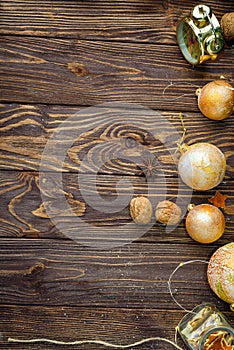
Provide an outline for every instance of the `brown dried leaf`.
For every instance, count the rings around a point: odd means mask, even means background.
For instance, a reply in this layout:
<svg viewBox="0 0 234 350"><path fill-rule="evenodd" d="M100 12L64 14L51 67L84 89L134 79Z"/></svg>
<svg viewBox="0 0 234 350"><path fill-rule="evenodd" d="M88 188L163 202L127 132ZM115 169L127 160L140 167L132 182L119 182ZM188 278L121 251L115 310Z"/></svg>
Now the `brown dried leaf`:
<svg viewBox="0 0 234 350"><path fill-rule="evenodd" d="M215 195L207 200L215 206L219 208L226 209L226 204L225 202L228 197L226 197L228 196L223 194L218 191L216 191Z"/></svg>
<svg viewBox="0 0 234 350"><path fill-rule="evenodd" d="M221 331L220 331L210 334L206 341L204 345L204 350L233 350L232 345L228 345L225 338L225 332Z"/></svg>

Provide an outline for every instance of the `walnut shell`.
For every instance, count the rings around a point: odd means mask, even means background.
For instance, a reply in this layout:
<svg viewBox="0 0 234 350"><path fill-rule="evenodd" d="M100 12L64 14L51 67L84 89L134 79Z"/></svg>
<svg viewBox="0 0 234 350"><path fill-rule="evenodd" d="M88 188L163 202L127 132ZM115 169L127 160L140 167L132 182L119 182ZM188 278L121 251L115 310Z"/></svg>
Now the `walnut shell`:
<svg viewBox="0 0 234 350"><path fill-rule="evenodd" d="M130 214L133 220L138 224L149 224L152 218L152 207L151 203L148 198L141 196L139 197L133 198L130 203Z"/></svg>
<svg viewBox="0 0 234 350"><path fill-rule="evenodd" d="M224 36L224 37L227 42L234 41L234 12L230 13L227 13L222 16L220 24L221 24L222 29Z"/></svg>
<svg viewBox="0 0 234 350"><path fill-rule="evenodd" d="M180 221L182 213L181 208L176 204L168 200L165 200L158 203L156 208L155 213L156 220L163 224L171 225L171 226L175 225Z"/></svg>

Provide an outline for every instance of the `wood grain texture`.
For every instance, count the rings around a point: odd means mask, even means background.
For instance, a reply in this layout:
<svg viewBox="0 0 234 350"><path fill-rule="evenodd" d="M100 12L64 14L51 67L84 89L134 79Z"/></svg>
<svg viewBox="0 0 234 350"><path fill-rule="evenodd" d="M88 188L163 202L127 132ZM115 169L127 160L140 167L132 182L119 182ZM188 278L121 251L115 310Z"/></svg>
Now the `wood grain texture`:
<svg viewBox="0 0 234 350"><path fill-rule="evenodd" d="M0 135L1 139L0 150L0 169L10 169L32 171L39 170L43 155L43 166L44 170L69 172L96 173L126 175L140 175L141 170L139 165L143 164L145 157L156 157L159 169L163 170L165 177L177 177L177 160L180 152L175 153L182 136L182 127L178 112L165 112L161 110L155 111L146 108L140 109L135 109L135 105L128 107L110 107L97 106L89 108L38 105L2 104L0 114ZM206 118L200 113L184 112L183 117L184 124L187 131L183 141L189 145L199 142L209 142L220 148L225 154L227 161L227 178L233 178L234 168L233 143L234 135L234 124L233 117L221 122L215 122ZM63 165L58 159L63 152L67 152ZM85 157L89 157L89 164L81 166L81 162L85 163ZM47 144L47 156L42 154ZM48 141L52 136L55 140L48 145Z"/></svg>
<svg viewBox="0 0 234 350"><path fill-rule="evenodd" d="M177 308L168 291L167 280L174 269L179 263L193 259L203 259L207 260L219 245L208 245L158 244L156 245L137 243L110 250L99 250L87 248L70 242L49 241L16 239L9 240L1 239L0 273L0 295L2 304L50 306L76 306L89 308L93 307L126 308L155 308L163 310L172 310ZM176 295L177 300L189 309L202 302L215 302L224 311L228 311L228 305L218 300L209 287L206 278L206 264L195 262L194 264L184 265L176 274L173 279L172 288Z"/></svg>
<svg viewBox="0 0 234 350"><path fill-rule="evenodd" d="M167 199L173 200L181 207L185 219L188 204L194 204L209 203L208 199L214 195L215 190L203 192L195 191L194 193L184 185L177 178L170 178L165 180L161 177L155 178L152 182L146 181L144 176L124 176L99 175L93 183L93 177L86 175L80 184L76 174L67 173L63 178L63 186L59 187L57 173L47 173L42 177L47 180L46 191L39 186L39 173L34 173L5 171L0 173L0 236L11 238L15 237L36 238L67 239L71 237L73 231L77 232L74 239L79 243L85 242L92 246L108 244L120 245L137 240L143 242L160 243L181 242L190 244L194 243L185 232L185 220L183 219L177 228L173 228L168 232L164 226L158 223L152 218L152 227L140 227L136 225L128 226L132 222L128 206L132 196L143 195L148 196L154 208L160 200ZM233 180L228 180L216 188L228 196L226 203L228 209L225 215L226 221L226 228L224 236L219 240L219 245L232 241L234 225L234 212L233 208L234 192L234 185ZM105 228L112 229L111 236L106 237ZM128 233L124 233L127 228Z"/></svg>
<svg viewBox="0 0 234 350"><path fill-rule="evenodd" d="M234 126L232 117L222 122L214 122L202 116L197 107L195 89L222 75L233 80L233 55L231 47L226 45L223 57L218 62L204 64L193 69L182 57L175 38L176 23L194 6L194 1L160 0L85 1L77 0L2 0L0 6L0 82L1 86L0 139L0 349L25 350L53 350L65 347L40 343L27 345L7 344L7 337L25 338L46 337L67 341L79 339L99 339L126 344L146 337L159 336L174 340L174 328L185 313L171 298L168 288L168 278L179 263L193 259L208 260L218 247L233 240L234 220L234 157L233 152ZM210 142L220 147L227 159L226 177L217 189L227 195L226 229L222 238L214 244L202 245L192 241L186 233L184 217L176 228L166 232L164 225L152 221L152 228L126 227L131 221L129 214L129 199L140 194L148 195L154 207L162 196L178 202L186 214L188 203L207 203L216 190L203 192L191 191L179 181L177 170L178 155L175 151L183 133L178 113L183 111L183 120L187 130L184 141L189 145L198 142ZM172 290L177 300L189 310L202 302L214 302L233 324L234 319L228 305L217 298L208 286L206 275L207 264L196 261L180 268L173 277ZM224 13L233 11L231 1L211 1L209 3L219 20ZM142 165L149 157L157 160L156 178L149 182L142 171ZM139 349L171 350L172 346L158 342L141 345ZM105 350L103 346L87 344L79 349ZM120 108L115 102L135 103L135 106Z"/></svg>
<svg viewBox="0 0 234 350"><path fill-rule="evenodd" d="M163 313L157 309L157 305L152 309L145 309L144 307L136 309L126 308L101 308L68 307L64 306L52 307L40 307L34 306L30 307L24 306L7 306L5 305L0 307L0 319L2 323L1 332L2 341L0 348L15 349L28 349L32 350L45 349L58 349L57 345L43 344L27 345L7 343L7 337L14 337L26 338L39 337L46 337L69 341L72 339L94 339L92 334L97 333L96 339L125 344L139 340L143 337L150 337L152 334L164 336L165 331L169 339L173 340L174 332L174 328L184 313L182 312L178 313L172 310L168 310ZM141 346L141 349L148 349L152 345L157 346L157 349L165 349L165 343L152 342L146 345ZM79 348L83 349L103 349L105 347L91 344L87 344ZM168 320L174 319L170 326ZM37 320L37 326L35 327L35 320Z"/></svg>
<svg viewBox="0 0 234 350"><path fill-rule="evenodd" d="M1 23L0 34L40 36L53 37L64 37L94 40L104 40L133 41L166 43L175 44L175 36L174 32L177 21L182 17L188 15L190 8L195 4L188 0L184 1L162 0L154 1L148 0L143 2L138 0L134 1L112 1L108 0L104 1L100 0L96 1L70 1L67 3L63 1L51 1L41 2L30 0L19 0L15 1L9 0L3 0L1 3ZM220 19L223 14L232 11L233 7L230 1L209 1L209 5L214 8L215 15Z"/></svg>
<svg viewBox="0 0 234 350"><path fill-rule="evenodd" d="M163 337L167 335L168 339L174 340L174 329L177 324L184 315L183 311L176 311L168 309L164 312L157 309L157 302L154 308L150 309L142 308L133 309L129 308L97 308L93 307L89 309L83 307L75 308L63 306L64 307L40 307L34 306L30 307L14 305L10 306L5 305L0 307L0 320L2 321L1 334L3 340L1 348L19 349L32 350L45 349L43 350L58 349L56 345L45 344L27 345L7 343L7 337L14 337L26 338L39 337L51 337L58 340L63 339L67 341L79 339L89 339L93 337L94 332L98 335L96 339L104 340L120 344L127 344L153 335ZM140 347L141 350L149 349L149 346L157 347L158 350L165 350L167 344L159 342L152 342ZM101 346L88 344L80 348L84 349L105 349ZM227 312L228 317L232 319L233 317L230 312ZM181 341L178 337L178 345L183 346ZM37 327L35 327L35 320L37 320ZM11 325L15 326L11 330Z"/></svg>
<svg viewBox="0 0 234 350"><path fill-rule="evenodd" d="M2 88L1 101L32 103L82 105L94 105L106 102L125 102L141 104L148 107L156 109L187 111L193 111L197 108L194 93L195 87L186 84L193 84L198 87L211 80L216 79L221 75L231 78L233 73L233 68L231 48L227 47L221 60L210 64L205 64L193 69L185 60L180 52L178 46L145 44L136 43L102 42L46 38L24 37L20 39L15 36L0 36L1 46L0 52L1 72L0 83ZM176 84L173 89L167 90L167 99L163 100L163 92L170 82ZM182 100L177 98L182 95Z"/></svg>

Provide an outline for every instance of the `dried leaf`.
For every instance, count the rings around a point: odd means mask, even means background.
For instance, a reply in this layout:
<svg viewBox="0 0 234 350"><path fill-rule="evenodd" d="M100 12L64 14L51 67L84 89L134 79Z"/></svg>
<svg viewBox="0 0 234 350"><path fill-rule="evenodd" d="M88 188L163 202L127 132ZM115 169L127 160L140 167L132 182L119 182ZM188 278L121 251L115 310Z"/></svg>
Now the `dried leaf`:
<svg viewBox="0 0 234 350"><path fill-rule="evenodd" d="M221 193L218 191L216 191L215 195L207 200L215 206L219 208L226 209L226 204L225 202L227 198L227 195L225 195Z"/></svg>
<svg viewBox="0 0 234 350"><path fill-rule="evenodd" d="M205 344L204 345L204 350L233 350L232 345L229 345L226 341L225 337L226 333L222 331L218 331L211 334L209 336L206 340Z"/></svg>

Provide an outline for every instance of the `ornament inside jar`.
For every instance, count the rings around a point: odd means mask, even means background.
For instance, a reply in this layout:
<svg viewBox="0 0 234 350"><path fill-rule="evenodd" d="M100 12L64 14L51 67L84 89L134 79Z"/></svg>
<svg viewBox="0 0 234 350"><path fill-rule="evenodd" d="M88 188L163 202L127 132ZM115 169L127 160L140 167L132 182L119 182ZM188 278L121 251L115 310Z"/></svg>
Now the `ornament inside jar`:
<svg viewBox="0 0 234 350"><path fill-rule="evenodd" d="M213 254L210 259L207 271L207 275L209 284L211 288L218 297L226 302L230 304L231 310L234 311L234 241L221 247L217 250Z"/></svg>
<svg viewBox="0 0 234 350"><path fill-rule="evenodd" d="M224 315L212 304L201 304L195 308L192 312L188 313L180 322L177 327L178 332L190 350L233 350L234 342L234 329Z"/></svg>

